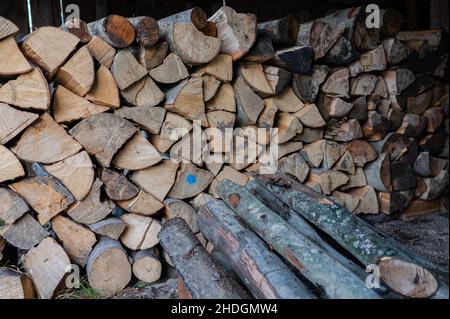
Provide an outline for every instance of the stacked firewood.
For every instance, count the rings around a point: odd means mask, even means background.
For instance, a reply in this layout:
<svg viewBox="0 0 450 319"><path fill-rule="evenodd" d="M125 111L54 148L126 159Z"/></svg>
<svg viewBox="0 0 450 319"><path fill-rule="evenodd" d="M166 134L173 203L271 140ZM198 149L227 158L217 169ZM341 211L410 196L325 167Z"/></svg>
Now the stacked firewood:
<svg viewBox="0 0 450 319"><path fill-rule="evenodd" d="M147 16L128 19L114 14L90 23L74 19L61 27L41 27L17 43L14 37L18 30L14 23L0 16L0 261L3 249L18 252L12 261L2 260L7 265L19 266L23 273L6 269L0 271L0 298L56 297L75 263L84 270L90 286L104 295L113 295L137 279L148 284L159 280L167 263L181 272L215 279L213 288L189 283L188 276L178 290L179 296L231 298L248 296L237 281L213 262L210 255L223 233L207 232L208 214L220 214L236 238L246 238L246 249L263 245L252 232L236 223L221 201L203 209L203 223L197 222L197 210L212 199L221 197L236 205L236 197L225 197L224 180L245 186L260 171L266 146L277 147L278 172L293 175L299 182L336 201L351 212L365 214L399 214L406 219L428 212L447 210L448 165L448 37L441 31L400 32L402 17L396 10L381 10L380 28L366 28L364 8L349 8L301 25L292 16L259 24L255 15L238 13L225 5L209 18L201 8L194 8L157 21ZM257 281L245 284L254 297L308 298L314 296L277 256L268 252L258 256L271 266L261 272L273 272L265 292L257 290ZM336 268L331 279L325 269L311 267L313 261L296 267L303 275L324 289L328 298L377 297L342 266ZM235 129L230 142L212 133ZM303 239L291 233L292 240L315 252ZM190 150L195 140L201 144L201 152ZM295 255L285 249L283 257L295 261ZM261 127L270 133L255 136ZM407 296L430 296L414 291ZM269 144L275 136L278 144ZM198 285L198 292L188 289Z"/></svg>

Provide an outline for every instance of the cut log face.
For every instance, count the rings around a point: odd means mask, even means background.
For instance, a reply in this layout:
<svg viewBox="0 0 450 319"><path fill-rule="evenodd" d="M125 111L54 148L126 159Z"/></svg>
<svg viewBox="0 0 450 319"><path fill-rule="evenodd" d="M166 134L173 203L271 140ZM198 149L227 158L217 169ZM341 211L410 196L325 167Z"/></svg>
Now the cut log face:
<svg viewBox="0 0 450 319"><path fill-rule="evenodd" d="M159 83L168 84L179 82L181 80L183 80L189 76L187 69L182 60L174 53L170 53L164 60L162 64L152 69L149 73L152 78Z"/></svg>
<svg viewBox="0 0 450 319"><path fill-rule="evenodd" d="M87 263L86 270L90 286L103 295L109 296L112 295L126 287L130 281L132 273L130 264L126 253L121 244L117 241L103 235L89 256Z"/></svg>
<svg viewBox="0 0 450 319"><path fill-rule="evenodd" d="M53 98L53 102L52 106L54 119L59 123L70 123L82 119L86 118L92 115L104 112L110 109L108 106L99 105L92 103L84 98L79 96L62 86L58 85L54 93Z"/></svg>
<svg viewBox="0 0 450 319"><path fill-rule="evenodd" d="M20 162L16 156L7 148L0 144L0 183L7 181L16 179L17 177L24 176L25 172Z"/></svg>
<svg viewBox="0 0 450 319"><path fill-rule="evenodd" d="M140 251L132 254L133 263L132 267L133 273L138 279L146 283L151 283L156 281L161 278L162 269L162 265L160 261L156 250L149 249L147 250Z"/></svg>
<svg viewBox="0 0 450 319"><path fill-rule="evenodd" d="M38 214L38 219L41 224L45 224L52 218L70 206L74 202L74 198L64 186L54 178L49 176L39 176L20 181L10 185L10 188L16 192L25 199L25 200Z"/></svg>
<svg viewBox="0 0 450 319"><path fill-rule="evenodd" d="M161 210L164 206L161 201L157 199L152 195L144 191L139 191L138 195L129 200L120 201L116 201L117 205L122 208L131 213L148 216L152 215L156 213Z"/></svg>
<svg viewBox="0 0 450 319"><path fill-rule="evenodd" d="M93 59L87 47L82 47L71 57L69 61L60 68L56 76L56 81L79 96L83 96L87 94L93 85L95 77L94 64Z"/></svg>
<svg viewBox="0 0 450 319"><path fill-rule="evenodd" d="M344 67L332 70L328 73L327 78L321 86L321 91L326 94L336 97L342 97L349 98L350 87L349 84L349 69Z"/></svg>
<svg viewBox="0 0 450 319"><path fill-rule="evenodd" d="M104 185L104 189L108 197L113 200L128 200L136 196L139 192L138 188L128 181L126 177L119 173L109 169L102 169L101 175L101 179Z"/></svg>
<svg viewBox="0 0 450 319"><path fill-rule="evenodd" d="M100 66L95 75L95 80L91 89L84 98L94 103L110 107L114 109L119 108L120 102L119 90L112 74L106 66Z"/></svg>
<svg viewBox="0 0 450 319"><path fill-rule="evenodd" d="M77 153L82 149L81 145L74 140L71 136L67 134L65 130L54 121L48 113L44 113L43 115L24 131L17 143L12 149L15 154L22 160L47 164L51 164L62 160Z"/></svg>
<svg viewBox="0 0 450 319"><path fill-rule="evenodd" d="M185 80L173 88L166 92L166 100L164 106L166 110L180 115L188 119L205 121L205 107L203 99L203 82L201 77Z"/></svg>
<svg viewBox="0 0 450 319"><path fill-rule="evenodd" d="M198 65L205 64L213 60L217 55L219 53L222 42L219 38L211 37L205 35L195 27L194 23L188 22L176 22L169 26L168 30L165 35L171 51L180 57L183 62L187 65Z"/></svg>
<svg viewBox="0 0 450 319"><path fill-rule="evenodd" d="M15 80L11 80L5 84L0 89L0 102L7 103L23 109L46 110L49 108L51 98L49 88L46 80L42 73L38 68L35 68L31 71L21 75Z"/></svg>
<svg viewBox="0 0 450 319"><path fill-rule="evenodd" d="M174 184L167 196L179 199L183 199L193 197L207 188L212 181L214 177L214 175L208 171L198 168L194 165L190 163L182 163L179 170Z"/></svg>
<svg viewBox="0 0 450 319"><path fill-rule="evenodd" d="M91 251L97 240L93 232L71 220L70 218L59 216L57 216L52 219L52 227L58 238L62 243L64 249L72 260L82 267L86 266L87 259Z"/></svg>
<svg viewBox="0 0 450 319"><path fill-rule="evenodd" d="M146 76L130 86L126 89L120 92L122 96L129 104L139 107L149 107L157 105L164 99L165 95L158 87L151 78L150 76Z"/></svg>
<svg viewBox="0 0 450 319"><path fill-rule="evenodd" d="M41 299L49 299L54 295L55 291L67 273L71 268L70 260L63 248L53 239L49 237L47 237L37 246L28 251L28 252L23 258L23 265L25 270L32 280L38 294Z"/></svg>
<svg viewBox="0 0 450 319"><path fill-rule="evenodd" d="M346 148L353 156L355 163L358 167L364 167L366 164L375 160L378 158L378 154L371 144L361 139L357 139L350 142L350 143L346 144Z"/></svg>
<svg viewBox="0 0 450 319"><path fill-rule="evenodd" d="M150 167L158 163L162 160L161 156L152 144L138 131L131 139L127 141L125 145L120 149L113 159L112 164L116 167L121 169L134 170L138 170Z"/></svg>
<svg viewBox="0 0 450 319"><path fill-rule="evenodd" d="M141 250L148 249L153 247L159 243L158 234L161 228L161 223L157 220L150 217L137 215L138 214L125 214L120 217L123 221L127 223L127 227L120 237L121 242L128 248L134 250Z"/></svg>
<svg viewBox="0 0 450 319"><path fill-rule="evenodd" d="M123 48L129 46L135 39L135 32L133 27L131 23L125 18L121 16L117 15L109 15L97 21L92 22L88 24L88 28L91 34L91 35L100 37L110 45L116 48Z"/></svg>
<svg viewBox="0 0 450 319"><path fill-rule="evenodd" d="M307 73L311 71L313 59L313 49L308 46L296 46L279 50L275 52L274 58L266 62L270 65L278 67L290 72L295 73Z"/></svg>
<svg viewBox="0 0 450 319"><path fill-rule="evenodd" d="M375 49L364 53L360 55L359 59L354 63L349 66L350 76L356 76L361 73L365 72L376 71L384 71L387 66L387 61L385 51L382 44Z"/></svg>
<svg viewBox="0 0 450 319"><path fill-rule="evenodd" d="M301 122L304 125L313 128L319 128L325 126L326 124L319 111L316 105L314 104L306 104L306 105L294 114Z"/></svg>
<svg viewBox="0 0 450 319"><path fill-rule="evenodd" d="M415 114L410 113L406 113L403 118L400 128L398 128L396 132L410 137L417 137L421 135L427 128L428 118L424 116L420 116Z"/></svg>
<svg viewBox="0 0 450 319"><path fill-rule="evenodd" d="M89 225L89 229L95 233L104 236L108 237L117 241L125 229L126 223L120 219L115 217L111 217Z"/></svg>
<svg viewBox="0 0 450 319"><path fill-rule="evenodd" d="M295 94L303 101L311 103L315 101L320 88L320 85L324 82L329 71L329 67L324 65L315 65L310 73L306 74L295 74L293 78L292 88Z"/></svg>
<svg viewBox="0 0 450 319"><path fill-rule="evenodd" d="M359 204L355 210L355 213L370 214L376 214L379 212L379 208L378 201L376 193L374 189L371 185L361 187L353 189L347 192L352 196L360 199Z"/></svg>
<svg viewBox="0 0 450 319"><path fill-rule="evenodd" d="M105 167L109 167L114 154L119 150L126 141L134 135L137 130L134 125L124 119L109 113L103 113L99 114L96 114L82 121L72 128L69 132L75 139L79 141L90 154L94 156L101 166Z"/></svg>
<svg viewBox="0 0 450 319"><path fill-rule="evenodd" d="M221 84L220 80L219 80L212 76L208 75L204 75L202 76L203 84L203 98L204 102L208 102L209 101L215 96Z"/></svg>
<svg viewBox="0 0 450 319"><path fill-rule="evenodd" d="M129 50L122 49L115 55L113 63L111 67L111 72L120 90L124 90L142 78L147 74L146 68L139 64L137 60Z"/></svg>
<svg viewBox="0 0 450 319"><path fill-rule="evenodd" d="M191 131L192 127L192 123L183 117L173 113L167 112L164 122L161 127L159 134L151 136L150 141L155 146L158 151L163 153L170 149L173 144Z"/></svg>
<svg viewBox="0 0 450 319"><path fill-rule="evenodd" d="M0 17L0 40L16 34L19 30L19 28L11 21L3 17Z"/></svg>
<svg viewBox="0 0 450 319"><path fill-rule="evenodd" d="M12 191L5 188L0 188L0 201L2 204L0 207L0 219L2 222L2 224L12 224L24 214L29 210L27 203L18 195Z"/></svg>
<svg viewBox="0 0 450 319"><path fill-rule="evenodd" d="M113 62L114 57L117 51L112 47L100 37L94 36L92 38L86 46L93 58L99 62L103 66L109 69Z"/></svg>
<svg viewBox="0 0 450 319"><path fill-rule="evenodd" d="M44 166L45 170L50 174L59 179L77 200L82 200L89 194L94 180L94 174L93 165L87 152L83 151L60 162L50 165Z"/></svg>
<svg viewBox="0 0 450 319"><path fill-rule="evenodd" d="M167 198L164 202L164 217L168 219L179 218L183 219L192 231L194 233L198 233L199 229L197 225L197 213L195 209L183 200L175 199L171 198Z"/></svg>
<svg viewBox="0 0 450 319"><path fill-rule="evenodd" d="M101 188L103 184L100 180L96 179L93 184L90 192L88 196L82 200L74 204L67 210L67 214L73 219L79 223L86 224L92 224L97 222L103 219L110 214L115 207L114 203L107 201L101 202L100 199Z"/></svg>
<svg viewBox="0 0 450 319"><path fill-rule="evenodd" d="M419 198L425 200L429 201L437 198L444 193L448 185L448 181L449 175L447 170L442 170L437 176L430 178L424 178L423 180L426 190L421 194Z"/></svg>
<svg viewBox="0 0 450 319"><path fill-rule="evenodd" d="M324 132L323 128L316 129L314 128L304 127L302 132L301 133L296 135L293 140L295 141L299 141L305 143L312 143L319 140L323 139L323 136Z"/></svg>
<svg viewBox="0 0 450 319"><path fill-rule="evenodd" d="M202 8L198 7L193 7L193 8L177 13L162 19L158 20L158 24L160 31L160 36L164 36L170 26L176 22L190 22L194 24L196 28L200 30L206 27L207 23L207 14Z"/></svg>
<svg viewBox="0 0 450 319"><path fill-rule="evenodd" d="M264 108L263 101L258 95L256 95L246 83L244 79L240 75L234 84L234 90L236 101L237 115L236 119L239 126L248 126L256 124L258 117Z"/></svg>
<svg viewBox="0 0 450 319"><path fill-rule="evenodd" d="M299 28L299 24L297 20L291 15L284 16L286 17L275 20L258 23L257 27L257 31L258 35L265 35L269 37L275 45L283 46L287 46L292 45L296 42Z"/></svg>
<svg viewBox="0 0 450 319"><path fill-rule="evenodd" d="M136 36L136 42L140 45L144 47L150 47L158 42L159 36L159 29L157 21L153 17L147 16L137 16L139 17L127 18L133 26L135 30Z"/></svg>
<svg viewBox="0 0 450 319"><path fill-rule="evenodd" d="M222 40L220 52L231 55L234 61L238 60L248 52L256 41L256 32L257 20L255 15L251 14L244 14L238 13L228 6L223 6L207 20L216 23L217 34L217 38Z"/></svg>
<svg viewBox="0 0 450 319"><path fill-rule="evenodd" d="M222 130L226 128L232 128L234 127L235 119L236 115L234 113L223 111L213 111L207 113L206 116L210 127L214 127L219 129Z"/></svg>
<svg viewBox="0 0 450 319"><path fill-rule="evenodd" d="M0 103L0 114L3 114L0 118L0 144L5 144L16 136L36 120L39 116L36 114L17 110L3 103Z"/></svg>
<svg viewBox="0 0 450 319"><path fill-rule="evenodd" d="M206 103L206 111L224 111L236 113L236 102L233 87L230 83L223 83L219 88L215 96L211 100Z"/></svg>
<svg viewBox="0 0 450 319"><path fill-rule="evenodd" d="M261 64L257 63L242 63L239 67L238 74L241 75L246 82L253 91L263 98L266 98L273 95L273 91L267 80L265 75Z"/></svg>
<svg viewBox="0 0 450 319"><path fill-rule="evenodd" d="M166 112L164 108L160 107L122 107L115 111L115 115L132 121L137 124L143 129L149 133L154 134L159 134L165 118Z"/></svg>
<svg viewBox="0 0 450 319"><path fill-rule="evenodd" d="M233 61L231 56L227 54L218 54L213 60L204 66L201 67L198 73L202 75L204 74L213 76L222 82L230 82L233 78Z"/></svg>
<svg viewBox="0 0 450 319"><path fill-rule="evenodd" d="M159 164L152 167L134 172L132 176L131 175L131 180L137 184L160 201L163 201L165 197L174 184L177 171L179 165L177 162L170 160L166 160Z"/></svg>
<svg viewBox="0 0 450 319"><path fill-rule="evenodd" d="M323 158L322 168L329 169L331 169L333 166L341 157L345 152L345 147L338 143L331 141L327 141L323 144L322 145L323 149L323 153L324 159Z"/></svg>
<svg viewBox="0 0 450 319"><path fill-rule="evenodd" d="M168 42L161 42L156 44L151 47L147 48L141 46L139 49L139 60L140 64L144 65L149 71L159 66L163 61L167 54L168 48Z"/></svg>
<svg viewBox="0 0 450 319"><path fill-rule="evenodd" d="M13 35L0 41L0 76L11 76L26 73L32 70L32 68L19 49Z"/></svg>
<svg viewBox="0 0 450 319"><path fill-rule="evenodd" d="M56 73L58 69L75 49L80 40L77 37L56 27L46 26L38 29L27 36L21 46L22 51L29 60L41 68L48 78L52 78ZM50 46L53 50L48 50Z"/></svg>
<svg viewBox="0 0 450 319"><path fill-rule="evenodd" d="M0 235L10 244L20 249L28 250L32 248L39 243L46 237L49 235L47 231L29 214L26 214L20 218L12 224L0 227Z"/></svg>

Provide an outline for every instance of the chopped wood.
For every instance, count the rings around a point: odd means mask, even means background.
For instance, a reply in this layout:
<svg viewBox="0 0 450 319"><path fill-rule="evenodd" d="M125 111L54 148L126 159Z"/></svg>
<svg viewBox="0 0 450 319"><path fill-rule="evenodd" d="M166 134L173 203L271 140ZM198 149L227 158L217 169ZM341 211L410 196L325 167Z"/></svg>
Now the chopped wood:
<svg viewBox="0 0 450 319"><path fill-rule="evenodd" d="M347 150L333 166L332 169L352 174L355 174L356 167L355 166L354 160L352 154L349 152Z"/></svg>
<svg viewBox="0 0 450 319"><path fill-rule="evenodd" d="M364 171L368 184L372 186L377 190L381 192L388 192L392 191L392 187L390 177L391 166L390 165L390 159L389 154L383 153L378 156L376 160L369 163L365 166Z"/></svg>
<svg viewBox="0 0 450 319"><path fill-rule="evenodd" d="M11 21L3 17L0 17L0 39L3 39L16 34L19 30L19 28Z"/></svg>
<svg viewBox="0 0 450 319"><path fill-rule="evenodd" d="M401 126L397 130L396 132L410 137L417 137L421 135L427 128L428 118L426 117L411 113L406 113L403 118Z"/></svg>
<svg viewBox="0 0 450 319"><path fill-rule="evenodd" d="M238 75L242 76L242 77L246 82L249 87L256 93L263 98L266 98L274 94L272 89L267 80L261 64L257 63L240 63L238 70Z"/></svg>
<svg viewBox="0 0 450 319"><path fill-rule="evenodd" d="M226 111L236 113L236 102L233 87L230 83L222 83L218 89L214 97L210 100L206 102L206 111Z"/></svg>
<svg viewBox="0 0 450 319"><path fill-rule="evenodd" d="M210 186L209 191L213 195L218 198L219 197L216 192L216 188L218 183L223 180L227 179L239 185L244 186L249 180L250 179L248 175L241 173L233 168L229 166L224 166L220 173L216 175L215 179L213 181Z"/></svg>
<svg viewBox="0 0 450 319"><path fill-rule="evenodd" d="M88 30L87 23L84 21L74 17L71 20L67 21L60 26L61 29L74 35L79 38L80 42L83 43L88 43L91 41L92 37Z"/></svg>
<svg viewBox="0 0 450 319"><path fill-rule="evenodd" d="M20 249L28 250L32 248L39 243L50 234L29 214L25 214L13 223L0 227L0 235L10 244Z"/></svg>
<svg viewBox="0 0 450 319"><path fill-rule="evenodd" d="M72 260L83 267L86 265L87 259L93 247L97 241L93 232L71 220L70 218L59 216L55 216L52 220L52 227L58 238L62 243L64 249Z"/></svg>
<svg viewBox="0 0 450 319"><path fill-rule="evenodd" d="M147 283L152 283L160 279L162 272L162 264L156 250L152 249L147 249L145 250L141 250L133 253L131 256L133 260L132 269L134 275L141 281Z"/></svg>
<svg viewBox="0 0 450 319"><path fill-rule="evenodd" d="M413 199L414 194L409 190L404 191L390 192L377 192L380 212L387 214L391 214L403 211L409 204Z"/></svg>
<svg viewBox="0 0 450 319"><path fill-rule="evenodd" d="M321 192L326 195L330 195L334 190L347 183L349 179L346 174L336 171L324 171L316 169L312 169L308 176L307 183L316 183L320 185Z"/></svg>
<svg viewBox="0 0 450 319"><path fill-rule="evenodd" d="M278 163L278 171L295 176L299 181L303 183L306 179L309 173L309 166L303 158L299 153L295 153L287 156L280 159Z"/></svg>
<svg viewBox="0 0 450 319"><path fill-rule="evenodd" d="M243 58L245 61L262 63L266 62L274 57L275 52L272 41L269 36L263 35L258 35L255 43L247 54Z"/></svg>
<svg viewBox="0 0 450 319"><path fill-rule="evenodd" d="M139 17L128 18L128 20L132 25L134 27L136 36L136 42L140 45L144 47L150 47L158 42L159 36L159 27L157 21L153 17L147 16L137 16Z"/></svg>
<svg viewBox="0 0 450 319"><path fill-rule="evenodd" d="M311 71L312 67L313 51L312 47L299 45L283 49L277 50L273 58L266 62L270 65L278 67L290 72L295 73L307 73Z"/></svg>
<svg viewBox="0 0 450 319"><path fill-rule="evenodd" d="M425 187L425 191L421 194L419 198L425 200L429 201L437 198L444 193L448 185L448 181L449 175L447 170L442 170L437 176L428 178L424 178L423 181Z"/></svg>
<svg viewBox="0 0 450 319"><path fill-rule="evenodd" d="M168 198L164 200L164 217L168 219L179 218L183 219L192 231L192 232L197 233L200 231L197 225L197 213L195 209L186 202L182 200L172 198Z"/></svg>
<svg viewBox="0 0 450 319"><path fill-rule="evenodd" d="M292 77L292 73L277 67L271 66L265 66L264 64L263 69L267 80L272 89L272 90L275 95L279 95L283 91L290 85Z"/></svg>
<svg viewBox="0 0 450 319"><path fill-rule="evenodd" d="M324 56L331 48L341 36L342 32L344 31L342 28L334 26L327 21L313 21L315 20L305 23L299 25L297 40L297 44L306 45L311 46L314 50L314 61ZM327 16L323 19L326 20Z"/></svg>
<svg viewBox="0 0 450 319"><path fill-rule="evenodd" d="M288 88L284 90L281 94L272 98L275 103L280 111L283 112L294 113L298 111L302 108L304 107L304 103L296 96L292 88L288 86Z"/></svg>
<svg viewBox="0 0 450 319"><path fill-rule="evenodd" d="M358 206L360 202L360 198L355 197L349 194L335 190L335 191L332 192L332 196L334 200L335 199L337 203L349 210L350 212L354 212Z"/></svg>
<svg viewBox="0 0 450 319"><path fill-rule="evenodd" d="M391 179L392 189L396 191L402 191L414 188L416 187L416 176L414 172L411 167L404 164L400 162L392 162L391 165L391 175L390 173Z"/></svg>
<svg viewBox="0 0 450 319"><path fill-rule="evenodd" d="M100 114L96 114L82 121L72 128L69 132L77 141L81 143L88 153L94 156L100 165L104 167L109 167L112 159L115 154L122 146L125 142L135 134L136 128L131 123L124 119L109 113L102 113ZM106 126L109 130L104 130Z"/></svg>
<svg viewBox="0 0 450 319"><path fill-rule="evenodd" d="M26 276L17 271L11 269L5 268L0 268L0 299L34 299L34 289L33 291L31 280ZM0 250L0 261L1 259L1 248ZM0 26L2 21L0 17Z"/></svg>
<svg viewBox="0 0 450 319"><path fill-rule="evenodd" d="M299 141L306 143L312 143L318 140L324 139L323 138L324 131L323 128L315 128L303 127L303 131L299 134L295 135L297 136L292 140Z"/></svg>
<svg viewBox="0 0 450 319"><path fill-rule="evenodd" d="M166 112L164 108L160 107L122 107L115 111L115 115L132 121L137 124L143 129L149 133L154 134L159 134L165 118Z"/></svg>
<svg viewBox="0 0 450 319"><path fill-rule="evenodd" d="M375 111L369 111L367 114L367 119L363 125L362 130L364 138L369 141L378 141L383 140L390 128L391 124L387 118L381 115Z"/></svg>
<svg viewBox="0 0 450 319"><path fill-rule="evenodd" d="M103 168L101 172L101 179L103 183L104 189L108 197L113 200L128 200L136 196L139 192L138 188L128 181L126 177L121 174L110 169Z"/></svg>
<svg viewBox="0 0 450 319"><path fill-rule="evenodd" d="M129 103L137 107L146 107L158 105L164 99L165 95L158 87L154 82L150 76L146 76L139 80L121 92L122 97Z"/></svg>
<svg viewBox="0 0 450 319"><path fill-rule="evenodd" d="M0 144L0 183L7 181L13 180L17 178L25 175L25 172L18 158L7 148Z"/></svg>
<svg viewBox="0 0 450 319"><path fill-rule="evenodd" d="M140 64L144 65L149 71L157 67L162 63L166 56L168 50L168 46L167 42L160 42L148 48L142 47L139 48L139 60Z"/></svg>
<svg viewBox="0 0 450 319"><path fill-rule="evenodd" d="M400 41L394 38L390 38L383 41L383 45L386 55L386 59L389 64L394 64L392 65L398 64L405 60L408 56L409 55L409 51L407 47Z"/></svg>
<svg viewBox="0 0 450 319"><path fill-rule="evenodd" d="M194 165L190 163L181 163L180 168L177 173L176 180L168 195L170 197L181 199L192 197L205 190L212 181L214 177L214 175L208 171L198 168Z"/></svg>
<svg viewBox="0 0 450 319"><path fill-rule="evenodd" d="M331 96L349 98L350 89L349 82L349 69L344 67L340 68L334 69L329 72L326 79L321 86L321 91L326 94Z"/></svg>
<svg viewBox="0 0 450 319"><path fill-rule="evenodd" d="M301 122L304 125L308 127L315 128L319 128L325 126L326 124L319 111L316 105L314 104L305 104L303 108L302 108L294 114Z"/></svg>
<svg viewBox="0 0 450 319"><path fill-rule="evenodd" d="M253 91L246 83L242 76L239 76L235 82L233 87L236 100L236 107L237 111L236 116L236 121L239 126L247 126L256 124L257 121L260 114L264 108L264 103L262 99L256 94Z"/></svg>
<svg viewBox="0 0 450 319"><path fill-rule="evenodd" d="M161 127L160 131L158 135L152 135L150 138L151 143L153 144L158 151L163 153L170 149L173 144L191 131L192 127L192 123L181 116L170 112L167 112L165 119Z"/></svg>
<svg viewBox="0 0 450 319"><path fill-rule="evenodd" d="M223 111L211 111L206 114L207 120L209 124L210 127L214 127L219 129L222 130L226 128L232 128L234 127L235 119L236 115L234 113Z"/></svg>
<svg viewBox="0 0 450 319"><path fill-rule="evenodd" d="M91 35L100 37L111 46L115 48L123 48L128 46L134 42L136 34L134 29L131 23L125 18L121 16L117 15L109 15L99 20L89 23L88 24L88 28Z"/></svg>
<svg viewBox="0 0 450 319"><path fill-rule="evenodd" d="M47 110L50 105L51 96L47 82L41 71L37 68L35 68L31 71L21 75L16 80L11 80L2 86L0 88L0 102L8 103L22 109Z"/></svg>
<svg viewBox="0 0 450 319"><path fill-rule="evenodd" d="M448 156L448 147L447 149L447 153L444 152L446 146L448 141L448 137L446 138L443 126L436 131L432 134L429 134L423 137L419 142L419 146L420 150L428 152L433 155L438 154L441 156L440 152L443 152L442 154L443 158Z"/></svg>
<svg viewBox="0 0 450 319"><path fill-rule="evenodd" d="M324 156L324 150L326 142L326 140L319 140L309 144L305 145L300 151L300 155L307 161L309 165L316 168L320 166L323 160Z"/></svg>
<svg viewBox="0 0 450 319"><path fill-rule="evenodd" d="M120 217L123 221L127 223L127 226L121 236L120 241L128 248L134 250L143 250L148 249L153 247L159 243L158 234L161 228L161 223L157 220L150 217L133 214L125 214Z"/></svg>
<svg viewBox="0 0 450 319"><path fill-rule="evenodd" d="M117 241L125 229L126 225L127 224L120 219L115 217L111 217L92 224L88 226L90 230L97 234L108 237Z"/></svg>
<svg viewBox="0 0 450 319"><path fill-rule="evenodd" d="M361 139L352 140L352 141L345 145L347 150L353 155L354 160L355 164L359 167L364 167L366 164L375 160L378 158L378 154L374 148L371 144Z"/></svg>
<svg viewBox="0 0 450 319"><path fill-rule="evenodd" d="M24 214L29 210L27 203L19 196L14 192L8 189L4 188L0 188L0 201L2 202L2 206L0 206L0 219L2 222L2 224L12 224Z"/></svg>
<svg viewBox="0 0 450 319"><path fill-rule="evenodd" d="M194 24L197 29L202 29L206 26L207 22L207 14L202 8L198 7L193 7L193 8L177 13L162 19L158 20L158 24L160 31L160 35L164 35L168 30L170 25L172 25L176 22L190 22Z"/></svg>
<svg viewBox="0 0 450 319"><path fill-rule="evenodd" d="M349 178L348 182L344 185L339 188L342 190L346 190L354 188L366 186L367 184L366 175L365 177L364 169L359 167L360 168L356 168L355 174L347 174L348 178Z"/></svg>
<svg viewBox="0 0 450 319"><path fill-rule="evenodd" d="M149 75L156 81L160 83L169 84L178 82L188 77L189 75L186 67L181 59L174 53L170 53L164 60L162 64L150 70Z"/></svg>
<svg viewBox="0 0 450 319"><path fill-rule="evenodd" d="M126 49L123 49L118 51L114 58L113 63L111 67L111 72L120 90L124 90L142 78L147 74L147 69L140 64L139 63L130 51Z"/></svg>
<svg viewBox="0 0 450 319"><path fill-rule="evenodd" d="M339 66L348 65L355 62L359 57L359 53L348 38L342 35L339 39L331 48L325 55L322 59L325 63Z"/></svg>
<svg viewBox="0 0 450 319"><path fill-rule="evenodd" d="M5 144L8 142L20 133L36 120L39 116L36 114L17 110L3 103L0 103L0 112L2 115L0 119L0 144Z"/></svg>
<svg viewBox="0 0 450 319"><path fill-rule="evenodd" d="M290 140L298 134L296 133L301 133L303 126L299 120L298 116L287 113L281 112L283 113L278 113L276 117L274 126L278 129L278 139L279 143L283 143Z"/></svg>
<svg viewBox="0 0 450 319"><path fill-rule="evenodd" d="M116 54L116 50L101 38L94 35L86 46L93 58L99 62L103 66L109 69L113 63L114 55Z"/></svg>
<svg viewBox="0 0 450 319"><path fill-rule="evenodd" d="M276 114L278 110L278 108L273 98L267 98L269 99L264 99L264 108L263 110L258 117L257 126L263 128L272 128L274 124Z"/></svg>
<svg viewBox="0 0 450 319"><path fill-rule="evenodd" d="M360 55L359 59L355 62L349 66L350 76L356 76L361 73L365 72L376 71L384 71L387 66L387 60L385 52L383 45L379 45L376 49L368 51Z"/></svg>
<svg viewBox="0 0 450 319"><path fill-rule="evenodd" d="M112 74L107 67L102 65L97 71L95 76L95 80L91 89L84 98L94 103L110 107L114 109L119 108L120 102L119 90Z"/></svg>
<svg viewBox="0 0 450 319"><path fill-rule="evenodd" d="M0 76L11 76L26 73L32 70L32 68L19 49L15 40L13 36L0 40Z"/></svg>
<svg viewBox="0 0 450 319"><path fill-rule="evenodd" d="M263 22L257 24L257 32L259 36L261 34L269 36L273 43L278 46L287 46L292 45L296 42L299 29L299 23L292 15L288 15L284 17L276 20L274 20Z"/></svg>
<svg viewBox="0 0 450 319"><path fill-rule="evenodd" d="M443 122L445 118L445 114L443 109L440 107L432 107L428 109L423 113L423 117L427 118L427 127L426 129L427 133L433 133L440 127Z"/></svg>
<svg viewBox="0 0 450 319"><path fill-rule="evenodd" d="M21 45L22 52L31 62L39 66L49 79L53 78L61 65L65 62L68 57L75 49L80 40L77 37L56 27L47 26L39 28L27 36ZM50 46L53 50L48 50Z"/></svg>
<svg viewBox="0 0 450 319"><path fill-rule="evenodd" d="M332 97L325 95L320 95L317 106L318 106L320 113L323 117L323 118L327 120L331 117L337 118L341 118L347 115L351 112L354 107L354 103L347 102L342 99L338 97Z"/></svg>
<svg viewBox="0 0 450 319"><path fill-rule="evenodd" d="M359 138L363 137L363 132L360 125L358 121L354 119L350 119L346 121L345 120L334 122L328 123L327 129L324 137L330 137L336 141L343 142L349 142L355 139L359 139Z"/></svg>
<svg viewBox="0 0 450 319"><path fill-rule="evenodd" d="M293 78L292 88L297 97L303 101L311 103L315 100L320 89L320 85L324 82L329 71L328 67L324 65L314 65L310 73L306 74L295 74Z"/></svg>
<svg viewBox="0 0 450 319"><path fill-rule="evenodd" d="M144 191L139 191L138 195L128 200L116 201L117 205L122 208L129 212L141 215L149 216L154 214L161 210L164 206L160 201L150 194Z"/></svg>
<svg viewBox="0 0 450 319"><path fill-rule="evenodd" d="M395 95L400 94L410 85L415 81L415 77L411 70L403 68L393 69L395 70L382 71L382 75L386 83L389 94Z"/></svg>

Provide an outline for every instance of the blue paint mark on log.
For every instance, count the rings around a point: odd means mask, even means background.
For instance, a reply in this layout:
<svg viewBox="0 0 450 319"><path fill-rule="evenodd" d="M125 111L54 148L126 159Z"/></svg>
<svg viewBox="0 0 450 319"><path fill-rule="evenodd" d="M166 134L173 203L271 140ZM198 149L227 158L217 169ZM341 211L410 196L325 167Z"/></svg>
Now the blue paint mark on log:
<svg viewBox="0 0 450 319"><path fill-rule="evenodd" d="M197 180L196 176L192 175L187 175L186 178L186 182L189 184L194 184L198 181Z"/></svg>

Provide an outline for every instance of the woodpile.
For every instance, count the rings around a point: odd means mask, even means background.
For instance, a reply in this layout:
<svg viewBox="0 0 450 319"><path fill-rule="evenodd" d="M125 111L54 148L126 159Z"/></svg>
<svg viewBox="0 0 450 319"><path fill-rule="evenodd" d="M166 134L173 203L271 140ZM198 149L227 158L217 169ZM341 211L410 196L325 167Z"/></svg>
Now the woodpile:
<svg viewBox="0 0 450 319"><path fill-rule="evenodd" d="M64 284L75 263L90 286L102 296L205 298L336 298L443 297L448 286L441 269L407 251L362 222L358 214L397 215L406 220L448 209L448 152L448 38L442 30L400 32L402 15L394 10L383 10L381 29L366 29L364 7L341 10L301 25L291 16L259 23L255 15L240 13L225 5L210 17L198 6L159 20L146 16L127 18L114 14L93 22L78 21L80 26L40 27L17 43L14 37L18 30L14 23L0 16L0 266L18 266L20 271L0 267L0 298L54 298L65 293ZM381 269L382 288L368 289L363 267L374 264ZM282 183L273 177L259 180L272 159L278 165L268 173L284 173ZM128 287L139 281L151 285L145 292L137 292ZM167 269L176 268L178 277L161 282ZM358 235L375 248L366 253Z"/></svg>

